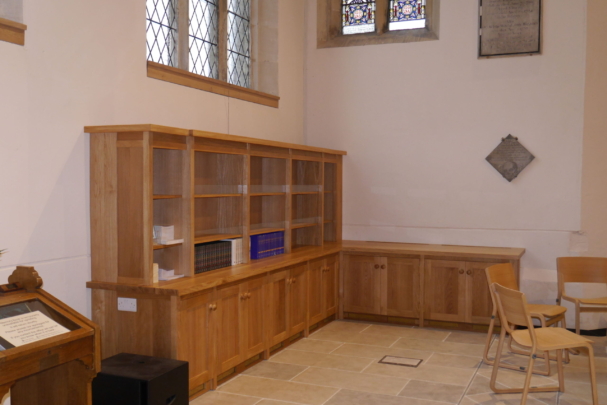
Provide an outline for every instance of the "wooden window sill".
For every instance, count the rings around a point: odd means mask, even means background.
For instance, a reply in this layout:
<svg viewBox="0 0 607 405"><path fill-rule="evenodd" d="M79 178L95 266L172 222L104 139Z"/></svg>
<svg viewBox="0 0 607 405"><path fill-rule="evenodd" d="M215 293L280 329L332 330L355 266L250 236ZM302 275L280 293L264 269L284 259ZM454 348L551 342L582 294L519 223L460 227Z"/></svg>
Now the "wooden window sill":
<svg viewBox="0 0 607 405"><path fill-rule="evenodd" d="M4 41L12 43L23 46L25 42L25 33L27 26L23 24L13 21L1 18L0 19L0 41Z"/></svg>
<svg viewBox="0 0 607 405"><path fill-rule="evenodd" d="M173 83L238 99L271 107L278 108L280 97L238 86L227 83L219 80L206 77L189 72L184 70L150 61L147 61L147 75L148 77Z"/></svg>

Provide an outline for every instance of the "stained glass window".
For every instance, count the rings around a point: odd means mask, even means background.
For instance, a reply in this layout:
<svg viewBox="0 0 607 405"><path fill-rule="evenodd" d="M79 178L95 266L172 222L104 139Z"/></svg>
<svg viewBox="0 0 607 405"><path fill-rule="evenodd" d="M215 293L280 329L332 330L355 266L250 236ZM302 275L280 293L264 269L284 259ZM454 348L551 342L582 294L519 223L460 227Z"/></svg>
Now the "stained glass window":
<svg viewBox="0 0 607 405"><path fill-rule="evenodd" d="M192 73L218 79L218 9L217 0L189 0L189 69Z"/></svg>
<svg viewBox="0 0 607 405"><path fill-rule="evenodd" d="M342 31L344 35L372 32L375 32L375 18L376 2L374 1L362 0L342 0Z"/></svg>
<svg viewBox="0 0 607 405"><path fill-rule="evenodd" d="M147 59L151 61L171 66L177 66L176 53L177 29L177 16L175 0L146 0L146 21L147 25L146 29Z"/></svg>
<svg viewBox="0 0 607 405"><path fill-rule="evenodd" d="M390 3L389 26L389 30L401 30L408 29L425 28L426 24L426 0L391 0Z"/></svg>
<svg viewBox="0 0 607 405"><path fill-rule="evenodd" d="M228 5L228 82L243 87L250 87L250 0L229 0Z"/></svg>

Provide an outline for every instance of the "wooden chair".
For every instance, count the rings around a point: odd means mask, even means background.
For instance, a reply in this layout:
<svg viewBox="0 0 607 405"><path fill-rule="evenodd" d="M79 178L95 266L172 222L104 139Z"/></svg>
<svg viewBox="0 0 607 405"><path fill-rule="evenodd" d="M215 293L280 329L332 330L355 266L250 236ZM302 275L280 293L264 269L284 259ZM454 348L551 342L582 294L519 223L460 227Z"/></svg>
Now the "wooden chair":
<svg viewBox="0 0 607 405"><path fill-rule="evenodd" d="M566 308L557 305L528 304L528 308L531 317L539 319L541 326L546 327L556 324L560 322L562 327L566 328L565 317ZM510 263L504 263L491 266L485 269L487 281L491 292L491 285L495 283L513 290L519 290L513 268ZM497 308L492 291L491 296L493 304L493 311L487 336L483 359L486 364L490 365L494 365L494 359L488 357L497 315ZM550 357L549 353L545 353L544 357L546 364L546 371L534 371L535 374L546 375L550 375L550 360L556 360L556 357ZM509 351L518 354L527 355L530 354L512 347L512 338L509 341ZM522 368L511 364L503 363L499 366L520 371ZM565 353L565 362L569 363L569 352Z"/></svg>
<svg viewBox="0 0 607 405"><path fill-rule="evenodd" d="M518 291L506 288L494 283L491 288L498 310L502 326L495 360L490 381L490 387L496 393L523 393L521 405L526 405L528 392L544 392L565 391L562 352L565 349L585 347L588 351L593 405L599 405L596 383L595 365L592 345L592 341L564 329L555 327L535 329L532 322L525 295ZM520 388L497 389L496 384L501 355L507 332L517 344L529 348L529 360L524 387ZM555 350L557 351L558 386L542 387L536 387L530 388L530 383L537 351L549 352ZM526 329L514 329L514 325L528 328Z"/></svg>
<svg viewBox="0 0 607 405"><path fill-rule="evenodd" d="M558 287L558 294L557 303L560 304L562 299L575 303L575 323L576 333L580 335L580 312L607 312L607 297L593 298L578 298L572 297L566 294L565 287L565 283L602 283L607 284L607 258L595 257L559 257L557 261ZM584 307L581 305L592 305L592 307Z"/></svg>

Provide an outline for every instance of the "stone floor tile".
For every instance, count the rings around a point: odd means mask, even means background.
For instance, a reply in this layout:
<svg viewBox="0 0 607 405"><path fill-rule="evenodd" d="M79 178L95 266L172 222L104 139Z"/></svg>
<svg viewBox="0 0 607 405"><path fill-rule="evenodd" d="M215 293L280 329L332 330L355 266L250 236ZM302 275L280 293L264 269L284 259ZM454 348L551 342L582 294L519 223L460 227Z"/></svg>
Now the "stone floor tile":
<svg viewBox="0 0 607 405"><path fill-rule="evenodd" d="M336 388L317 386L287 381L282 381L244 375L241 375L222 386L219 391L276 400L291 402L308 405L322 405L338 391Z"/></svg>
<svg viewBox="0 0 607 405"><path fill-rule="evenodd" d="M309 339L339 342L346 343L344 342L386 347L389 347L395 343L399 338L398 336L392 335L371 334L359 333L353 333L345 331L336 331L338 332L321 330L309 336Z"/></svg>
<svg viewBox="0 0 607 405"><path fill-rule="evenodd" d="M493 392L490 387L489 382L490 384L490 378L477 374L468 388L466 392L466 396L485 393L491 393ZM497 382L497 388L500 389L509 388Z"/></svg>
<svg viewBox="0 0 607 405"><path fill-rule="evenodd" d="M259 402L260 398L255 397L251 397L226 393L214 391L210 391L199 397L195 399L188 404L193 405L254 405Z"/></svg>
<svg viewBox="0 0 607 405"><path fill-rule="evenodd" d="M357 357L342 356L330 354L326 354L287 349L280 352L270 358L271 362L295 364L305 366L312 366L324 368L360 372L374 360L365 358Z"/></svg>
<svg viewBox="0 0 607 405"><path fill-rule="evenodd" d="M445 331L433 330L422 328L413 328L401 326L377 325L372 325L360 333L365 334L370 334L402 337L427 340L437 340L441 341L448 337L451 332Z"/></svg>
<svg viewBox="0 0 607 405"><path fill-rule="evenodd" d="M372 374L418 380L464 386L467 386L473 377L475 370L458 369L456 373L452 368L426 365L422 365L416 368L375 363L364 369L364 374Z"/></svg>
<svg viewBox="0 0 607 405"><path fill-rule="evenodd" d="M413 398L401 397L361 392L348 390L341 390L326 403L326 405L445 405L445 403L425 400Z"/></svg>
<svg viewBox="0 0 607 405"><path fill-rule="evenodd" d="M339 355L359 357L365 357L375 359L381 359L387 355L425 360L430 358L433 354L431 351L421 351L393 348L388 348L375 346L361 345L347 343L335 350L332 354Z"/></svg>
<svg viewBox="0 0 607 405"><path fill-rule="evenodd" d="M408 381L407 379L384 376L369 375L353 372L315 368L310 368L292 380L295 382L346 389L357 391L381 394L396 395L404 388Z"/></svg>
<svg viewBox="0 0 607 405"><path fill-rule="evenodd" d="M501 368L498 369L497 382L511 388L516 388L523 387L527 373ZM558 385L558 378L554 376L547 377L535 374L533 374L531 378L531 386L537 386ZM478 374L489 378L491 377L492 369L479 369Z"/></svg>
<svg viewBox="0 0 607 405"><path fill-rule="evenodd" d="M432 351L442 353L460 355L475 356L481 358L484 351L484 345L456 343L416 339L399 339L392 347L396 348L426 351Z"/></svg>
<svg viewBox="0 0 607 405"><path fill-rule="evenodd" d="M479 404L486 405L520 405L522 396L522 394L503 394L488 393L484 394L479 394L466 397ZM547 403L539 400L529 395L527 399L527 405L556 405L556 403Z"/></svg>
<svg viewBox="0 0 607 405"><path fill-rule="evenodd" d="M482 360L478 357L456 355L440 353L434 353L426 362L427 365L432 365L457 368L476 369L478 368Z"/></svg>
<svg viewBox="0 0 607 405"><path fill-rule="evenodd" d="M450 333L450 334L445 340L445 342L461 343L486 345L487 333L471 332L455 331Z"/></svg>
<svg viewBox="0 0 607 405"><path fill-rule="evenodd" d="M268 361L263 361L259 363L243 372L243 374L260 377L284 380L290 380L294 377L299 374L307 368L307 366L296 365L292 364L272 362Z"/></svg>
<svg viewBox="0 0 607 405"><path fill-rule="evenodd" d="M411 380L399 394L400 396L444 402L458 404L467 387L431 382L416 380Z"/></svg>
<svg viewBox="0 0 607 405"><path fill-rule="evenodd" d="M567 365L564 368L565 381L570 381L590 383L590 374L588 365L585 367L574 367ZM607 385L607 371L600 371L596 370L596 378L597 384Z"/></svg>
<svg viewBox="0 0 607 405"><path fill-rule="evenodd" d="M319 331L324 331L341 332L343 331L353 333L359 333L368 328L373 324L363 322L351 321L334 321L319 329Z"/></svg>
<svg viewBox="0 0 607 405"><path fill-rule="evenodd" d="M342 345L344 343L339 342L309 339L305 338L307 339L302 339L293 344L289 346L289 349L320 353L330 353Z"/></svg>

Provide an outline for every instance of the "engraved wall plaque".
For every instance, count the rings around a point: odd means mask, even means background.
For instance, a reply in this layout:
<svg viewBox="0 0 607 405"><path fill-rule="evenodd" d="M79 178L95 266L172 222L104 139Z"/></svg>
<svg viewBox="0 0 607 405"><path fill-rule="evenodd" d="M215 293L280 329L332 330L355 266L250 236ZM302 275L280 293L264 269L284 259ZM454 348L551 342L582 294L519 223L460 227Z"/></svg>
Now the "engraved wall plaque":
<svg viewBox="0 0 607 405"><path fill-rule="evenodd" d="M518 139L509 134L506 138L502 138L502 142L485 158L504 178L510 182L520 174L535 157L524 146L519 143Z"/></svg>
<svg viewBox="0 0 607 405"><path fill-rule="evenodd" d="M479 17L479 57L500 56L532 54L539 54L541 50L541 0L480 0Z"/></svg>

